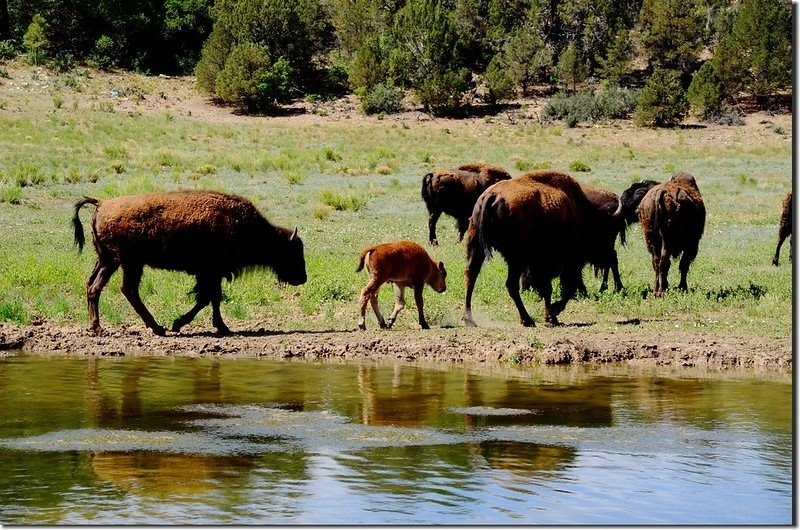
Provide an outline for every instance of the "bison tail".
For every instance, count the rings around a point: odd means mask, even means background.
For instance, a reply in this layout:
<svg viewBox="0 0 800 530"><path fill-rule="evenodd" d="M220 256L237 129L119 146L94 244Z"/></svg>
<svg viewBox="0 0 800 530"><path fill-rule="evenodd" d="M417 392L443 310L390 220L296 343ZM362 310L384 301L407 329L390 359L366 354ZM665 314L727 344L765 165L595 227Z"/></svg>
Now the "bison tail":
<svg viewBox="0 0 800 530"><path fill-rule="evenodd" d="M79 216L79 210L86 204L98 205L100 201L90 197L85 197L76 203L74 209L74 213L72 221L74 232L74 242L78 249L79 253L81 252L85 243L85 237L83 228Z"/></svg>
<svg viewBox="0 0 800 530"><path fill-rule="evenodd" d="M364 268L366 256L376 248L374 247L375 246L364 249L359 256L359 260L357 268L354 272L360 272Z"/></svg>
<svg viewBox="0 0 800 530"><path fill-rule="evenodd" d="M494 195L490 193L481 196L475 206L471 220L472 228L474 232L473 238L477 238L477 241L486 259L491 259L492 255L491 232L493 219L496 218L495 212L499 199Z"/></svg>
<svg viewBox="0 0 800 530"><path fill-rule="evenodd" d="M654 207L651 214L651 225L656 233L661 233L661 224L667 217L667 210L664 198L666 190L662 189L658 191L657 195L654 199Z"/></svg>
<svg viewBox="0 0 800 530"><path fill-rule="evenodd" d="M426 205L430 203L433 193L433 173L427 173L422 180L421 195Z"/></svg>

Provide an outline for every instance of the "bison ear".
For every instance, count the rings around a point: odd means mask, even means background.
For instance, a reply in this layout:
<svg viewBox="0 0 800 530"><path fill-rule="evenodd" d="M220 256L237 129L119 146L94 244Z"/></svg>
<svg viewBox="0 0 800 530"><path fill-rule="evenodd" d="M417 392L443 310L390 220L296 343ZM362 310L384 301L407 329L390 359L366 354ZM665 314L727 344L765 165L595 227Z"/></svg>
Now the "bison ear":
<svg viewBox="0 0 800 530"><path fill-rule="evenodd" d="M444 273L446 272L445 269L444 263L441 261L439 261L438 266L440 272Z"/></svg>
<svg viewBox="0 0 800 530"><path fill-rule="evenodd" d="M290 242L297 238L297 234L298 230L297 227L296 227L291 235L289 239Z"/></svg>

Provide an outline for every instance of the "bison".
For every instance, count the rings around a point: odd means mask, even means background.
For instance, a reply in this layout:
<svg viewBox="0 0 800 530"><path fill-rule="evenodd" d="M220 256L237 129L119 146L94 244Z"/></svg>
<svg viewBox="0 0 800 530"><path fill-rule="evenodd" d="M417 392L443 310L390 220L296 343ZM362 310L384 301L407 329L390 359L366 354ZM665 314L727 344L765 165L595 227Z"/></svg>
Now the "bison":
<svg viewBox="0 0 800 530"><path fill-rule="evenodd" d="M446 288L446 271L443 263L433 261L423 247L413 241L401 241L393 243L386 243L366 248L360 254L357 273L366 267L370 279L360 295L360 316L358 324L359 329L365 330L365 316L367 304L371 304L381 328L391 328L400 312L405 307L404 291L407 286L413 288L420 326L424 329L429 329L423 310L423 290L426 283L439 293L444 292ZM377 298L380 287L387 282L393 283L396 296L395 305L387 323L379 310Z"/></svg>
<svg viewBox="0 0 800 530"><path fill-rule="evenodd" d="M786 238L791 236L790 241L790 247L793 247L792 224L792 191L789 191L784 200L780 222L778 236L778 242L772 262L773 265L778 266L781 246ZM792 253L790 248L789 260L792 261Z"/></svg>
<svg viewBox="0 0 800 530"><path fill-rule="evenodd" d="M437 245L436 228L437 221L442 213L446 213L456 219L460 242L466 232L474 204L483 191L491 185L498 181L510 179L509 173L498 167L482 163L463 164L456 169L438 169L423 176L421 194L428 211L429 241L431 245Z"/></svg>
<svg viewBox="0 0 800 530"><path fill-rule="evenodd" d="M471 300L477 277L485 259L490 258L494 248L504 257L508 266L506 287L519 312L521 324L532 327L535 323L524 307L520 295L520 276L526 268L531 284L545 301L545 321L558 326L558 316L575 293L580 281L581 271L589 256L601 256L608 243L605 235L621 220L621 205L613 212L609 212L591 203L578 183L566 173L553 170L527 172L514 179L496 183L482 194L474 207L467 236L466 300L463 320L468 325L475 326L471 308ZM552 278L561 277L561 300L551 304Z"/></svg>
<svg viewBox="0 0 800 530"><path fill-rule="evenodd" d="M684 291L688 289L686 279L690 265L697 255L700 240L704 230L706 211L695 177L683 171L673 175L669 181L652 187L644 196L638 208L638 213L647 247L652 257L652 263L655 273L654 296L661 296L668 287L668 274L671 258L681 257L679 265L681 276L678 288Z"/></svg>
<svg viewBox="0 0 800 530"><path fill-rule="evenodd" d="M212 323L220 334L230 333L221 316L219 307L222 296L221 283L223 278L230 280L245 270L268 267L275 272L279 280L292 285L301 285L307 280L302 242L295 231L273 225L262 216L250 201L238 196L210 191L177 191L173 192L126 196L105 200L86 197L76 203L73 220L75 242L80 252L86 242L78 211L88 203L96 207L92 222L92 239L98 257L87 283L87 297L91 332L101 333L98 306L100 295L107 282L118 268L122 269L121 291L145 323L156 335L165 335L165 328L159 325L143 303L138 292L144 266L188 273L196 277L196 305L172 323L172 331L176 332L192 321L198 312L210 303L212 307Z"/></svg>
<svg viewBox="0 0 800 530"><path fill-rule="evenodd" d="M627 225L636 224L639 220L637 209L646 193L653 187L659 183L654 180L644 180L634 183L620 194L620 200L622 203L622 214Z"/></svg>

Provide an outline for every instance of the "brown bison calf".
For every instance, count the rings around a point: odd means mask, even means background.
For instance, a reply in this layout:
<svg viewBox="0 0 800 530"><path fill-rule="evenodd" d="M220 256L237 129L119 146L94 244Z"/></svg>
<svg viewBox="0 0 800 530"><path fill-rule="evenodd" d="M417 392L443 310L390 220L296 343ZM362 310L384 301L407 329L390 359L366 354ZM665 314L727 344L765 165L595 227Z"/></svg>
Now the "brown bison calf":
<svg viewBox="0 0 800 530"><path fill-rule="evenodd" d="M654 296L661 296L668 287L668 275L671 258L681 257L679 265L681 277L678 289L687 290L687 276L690 265L697 255L700 240L704 230L706 212L703 201L694 177L688 173L680 172L673 175L669 181L652 187L643 198L638 208L638 213L647 246L652 258L652 265L655 273Z"/></svg>
<svg viewBox="0 0 800 530"><path fill-rule="evenodd" d="M210 303L212 307L212 322L219 333L230 333L222 319L219 307L222 296L221 283L223 278L230 280L244 270L267 267L273 269L279 280L295 285L303 284L307 280L302 242L295 231L271 225L249 201L241 197L210 191L180 191L119 197L102 201L87 197L76 203L73 219L75 242L81 252L85 242L83 229L78 215L81 207L88 203L96 206L92 224L92 238L98 259L86 285L91 332L101 333L98 306L101 292L115 271L120 267L123 273L121 291L147 326L157 335L164 335L165 329L157 323L140 298L138 289L145 264L154 268L186 272L196 277L196 305L185 314L174 321L172 331L178 331L192 320L200 310Z"/></svg>
<svg viewBox="0 0 800 530"><path fill-rule="evenodd" d="M392 242L366 248L361 252L356 273L366 267L369 277L368 283L362 291L360 298L360 308L359 329L365 330L365 316L367 304L371 304L381 328L391 328L398 315L405 305L404 290L407 286L413 288L420 326L424 329L429 329L423 310L423 290L426 283L439 293L444 292L446 288L446 271L443 262L434 262L422 246L410 241ZM377 298L380 287L387 282L393 283L396 296L395 305L387 323L380 312Z"/></svg>
<svg viewBox="0 0 800 530"><path fill-rule="evenodd" d="M792 191L789 191L783 202L783 206L779 228L778 241L774 257L772 261L773 265L778 266L781 246L786 238L792 236L790 240L790 247L793 247L792 224ZM790 248L789 260L792 261L792 253Z"/></svg>
<svg viewBox="0 0 800 530"><path fill-rule="evenodd" d="M479 163L461 165L456 169L438 169L423 176L421 194L429 213L428 221L429 233L429 241L431 245L437 245L436 224L442 213L448 214L456 219L460 242L466 232L471 214L476 201L483 191L494 183L512 178L505 170L495 166Z"/></svg>

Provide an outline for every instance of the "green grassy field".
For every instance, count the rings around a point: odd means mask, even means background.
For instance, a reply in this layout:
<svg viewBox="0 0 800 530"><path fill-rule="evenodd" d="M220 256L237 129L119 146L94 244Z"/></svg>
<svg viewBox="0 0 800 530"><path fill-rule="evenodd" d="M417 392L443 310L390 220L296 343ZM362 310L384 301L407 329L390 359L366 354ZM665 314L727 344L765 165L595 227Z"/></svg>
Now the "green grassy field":
<svg viewBox="0 0 800 530"><path fill-rule="evenodd" d="M709 213L699 254L689 274L689 293L671 292L659 300L650 295L653 273L638 224L628 231L628 245L618 250L625 292L601 294L588 266L584 274L590 297L570 302L560 319L566 324L591 323L598 331L615 328L621 320L638 319L649 329L666 331L677 328L785 338L791 334L792 276L786 243L780 268L771 266L782 199L791 186L791 118L778 117L782 126L751 121L746 127L643 130L625 123L570 130L557 125L511 124L499 118L458 121L261 119L212 122L177 112L122 112L105 103L80 104L66 91L57 96L20 99L6 92L0 100L0 250L0 321L27 323L40 317L66 323L86 323L85 283L95 258L90 244L81 256L74 249L70 221L74 202L84 194L100 198L160 190L207 188L238 193L250 198L273 223L298 228L305 245L309 283L297 288L280 288L271 273L252 273L225 285L224 315L233 330L255 322L279 329L355 329L358 299L367 274L354 272L360 249L373 243L402 239L427 242L426 210L418 192L422 175L433 168L478 160L498 164L513 173L545 166L567 170L578 180L620 192L632 182L645 178L664 180L674 171L687 170L696 176ZM459 326L463 305L465 252L449 216L439 220L439 247L428 248L433 257L444 261L449 272L447 292L440 295L426 289L426 310L431 326ZM479 325L518 329L518 316L504 288L505 265L499 257L488 263L479 277L473 305ZM166 324L188 308L193 279L184 274L146 270L141 290L144 300L159 321ZM119 275L115 275L101 300L101 322L141 324L119 291ZM535 294L524 295L533 319L541 322L544 307ZM417 327L412 301L397 327ZM392 290L384 287L381 298L386 311L390 310ZM208 309L194 323L210 326ZM674 262L669 283L677 285L678 264ZM82 216L87 227L91 207ZM367 327L377 326L370 313Z"/></svg>

